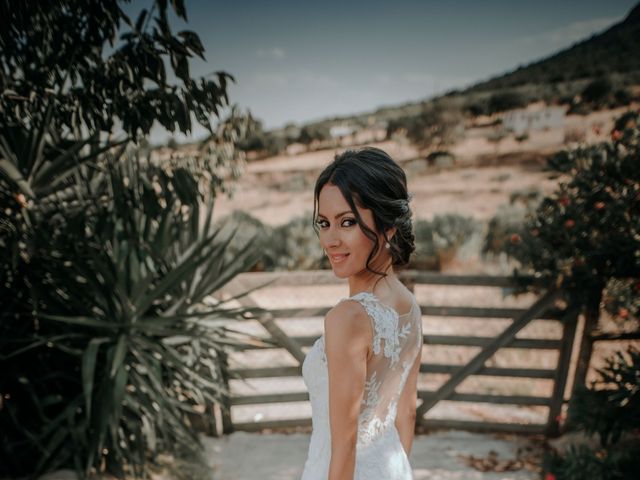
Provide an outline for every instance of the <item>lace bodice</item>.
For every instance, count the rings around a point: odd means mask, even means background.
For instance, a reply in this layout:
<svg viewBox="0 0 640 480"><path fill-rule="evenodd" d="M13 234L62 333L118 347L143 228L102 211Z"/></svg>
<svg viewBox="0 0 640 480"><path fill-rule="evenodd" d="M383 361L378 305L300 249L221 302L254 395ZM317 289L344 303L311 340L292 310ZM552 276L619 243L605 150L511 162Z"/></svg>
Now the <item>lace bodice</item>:
<svg viewBox="0 0 640 480"><path fill-rule="evenodd" d="M395 421L398 401L405 386L408 374L422 346L422 331L420 310L414 297L410 311L400 315L392 308L384 304L372 293L362 292L340 301L357 301L364 307L370 320L373 332L372 355L367 363L365 387L358 420L356 467L356 479L386 478L403 480L412 478L409 464L395 428ZM308 352L302 367L303 378L310 394L313 430L303 479L327 479L330 456L330 434L328 408L328 374L323 335L314 344Z"/></svg>

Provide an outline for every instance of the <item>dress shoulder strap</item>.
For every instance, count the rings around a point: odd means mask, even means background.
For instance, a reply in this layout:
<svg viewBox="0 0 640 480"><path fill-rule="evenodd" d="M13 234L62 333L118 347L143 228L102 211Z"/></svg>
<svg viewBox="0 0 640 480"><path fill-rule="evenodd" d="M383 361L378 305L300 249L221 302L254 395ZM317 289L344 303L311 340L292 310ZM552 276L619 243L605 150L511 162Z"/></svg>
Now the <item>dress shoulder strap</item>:
<svg viewBox="0 0 640 480"><path fill-rule="evenodd" d="M399 360L400 344L400 337L401 333L398 328L398 315L396 311L385 305L373 294L369 292L360 292L350 297L346 298L340 301L353 300L361 304L372 321L373 333L373 351L375 355L379 355L382 351L385 357L390 358L392 365ZM384 345L381 344L384 339Z"/></svg>

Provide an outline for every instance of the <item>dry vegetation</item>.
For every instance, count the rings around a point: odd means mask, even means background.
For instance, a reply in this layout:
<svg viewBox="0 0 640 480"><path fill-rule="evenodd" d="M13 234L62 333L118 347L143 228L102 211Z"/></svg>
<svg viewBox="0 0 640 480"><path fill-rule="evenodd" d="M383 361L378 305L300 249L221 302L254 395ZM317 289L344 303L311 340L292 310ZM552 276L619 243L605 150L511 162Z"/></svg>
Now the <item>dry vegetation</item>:
<svg viewBox="0 0 640 480"><path fill-rule="evenodd" d="M421 150L398 138L374 144L392 153L407 171L415 216L419 219L430 219L437 214L458 213L486 221L515 194L530 191L551 193L561 179L551 177L543 170L545 155L564 146L576 137L587 143L602 141L621 110L598 111L586 116L567 115L562 129L535 132L522 142L508 136L492 144L478 127L470 126L466 135L449 148L455 153L456 163L447 167L437 167L424 160L429 151ZM311 211L313 182L317 174L340 148L274 157L250 163L238 186L236 198L219 200L216 215L222 216L239 207L267 224L278 225ZM419 302L425 305L449 305L511 307L525 308L536 299L531 295L514 297L498 288L418 286L415 291ZM457 402L440 402L427 416L432 418L545 423L547 407L492 405ZM252 297L264 308L293 308L331 305L348 294L345 286L324 286L320 287L274 287L255 292ZM551 396L552 380L471 376L458 387L457 392L545 396ZM474 319L424 316L423 324L425 334L473 335L481 331L483 336L496 335L508 325L509 319ZM240 422L311 416L308 402L237 406L232 409L233 421ZM554 369L557 362L557 351L511 349L501 349L486 365ZM445 271L456 273L509 273L511 265L504 261L488 263L473 244L443 265ZM284 392L302 392L306 390L301 378L270 378L232 381L232 390L238 395ZM284 350L253 351L232 354L232 367L295 366L295 360ZM479 351L479 347L452 347L426 344L423 351L423 363L463 364ZM281 328L289 335L320 335L322 328L322 317L278 320ZM560 339L562 327L555 321L539 320L531 323L518 337ZM419 389L436 390L449 376L442 374L421 374ZM595 348L594 367L599 365L604 355L620 345L598 343ZM259 323L246 322L242 330L258 335L266 335Z"/></svg>

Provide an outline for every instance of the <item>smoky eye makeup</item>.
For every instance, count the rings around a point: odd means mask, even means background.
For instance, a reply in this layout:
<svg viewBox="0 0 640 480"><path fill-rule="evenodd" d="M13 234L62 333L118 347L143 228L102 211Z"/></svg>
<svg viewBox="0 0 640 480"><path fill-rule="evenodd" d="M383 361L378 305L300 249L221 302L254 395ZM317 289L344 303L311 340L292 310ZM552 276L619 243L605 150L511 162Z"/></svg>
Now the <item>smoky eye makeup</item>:
<svg viewBox="0 0 640 480"><path fill-rule="evenodd" d="M354 218L344 218L340 220L340 226L344 228L351 227L357 225L357 220ZM329 226L329 222L323 218L317 218L314 223L319 228L325 228Z"/></svg>
<svg viewBox="0 0 640 480"><path fill-rule="evenodd" d="M326 219L322 218L316 218L315 222L313 223L319 228L324 228L328 223Z"/></svg>

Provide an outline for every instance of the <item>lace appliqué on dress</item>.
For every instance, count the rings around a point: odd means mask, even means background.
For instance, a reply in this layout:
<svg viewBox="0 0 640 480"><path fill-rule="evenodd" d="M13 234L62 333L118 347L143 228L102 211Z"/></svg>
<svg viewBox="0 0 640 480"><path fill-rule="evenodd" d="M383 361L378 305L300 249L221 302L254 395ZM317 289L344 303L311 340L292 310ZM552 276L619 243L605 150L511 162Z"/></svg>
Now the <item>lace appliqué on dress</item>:
<svg viewBox="0 0 640 480"><path fill-rule="evenodd" d="M364 391L364 397L361 412L358 423L358 444L368 444L375 438L388 426L388 421L390 417L388 415L385 423L375 415L375 410L379 403L379 389L382 382L377 380L377 372L374 372L369 379L365 382Z"/></svg>
<svg viewBox="0 0 640 480"><path fill-rule="evenodd" d="M365 309L367 313L374 323L373 351L377 356L381 351L381 341L384 340L384 356L391 359L390 367L393 367L398 361L401 348L400 343L400 338L405 338L410 329L410 325L406 324L400 332L398 330L398 316L397 312L381 303L374 294L367 292L361 292L353 296L342 300L354 300L360 303Z"/></svg>
<svg viewBox="0 0 640 480"><path fill-rule="evenodd" d="M397 401L406 382L412 363L405 360L402 364L402 369L401 378L393 401L389 404L386 415L384 420L375 415L375 411L378 406L379 400L379 389L382 383L376 379L377 372L373 373L370 379L365 382L365 397L362 404L364 409L361 412L358 424L358 443L362 445L366 445L382 434L395 420L397 413Z"/></svg>
<svg viewBox="0 0 640 480"><path fill-rule="evenodd" d="M384 356L390 359L389 368L393 369L399 360L401 349L401 341L407 338L411 331L411 324L407 323L398 329L399 317L396 311L380 302L376 296L368 292L361 292L345 300L354 300L361 304L373 322L373 354L380 355L382 351ZM402 370L395 398L388 405L384 415L380 415L380 402L379 389L383 382L377 378L377 372L374 371L365 383L362 407L358 425L358 444L365 445L380 437L385 430L395 421L397 409L397 401L405 382L412 364L404 360L402 364ZM381 346L384 339L384 348Z"/></svg>
<svg viewBox="0 0 640 480"><path fill-rule="evenodd" d="M421 329L420 314L413 302L411 314L399 315L395 310L384 304L372 293L362 292L347 299L358 301L368 314L373 328L372 357L367 360L367 374L364 385L357 426L357 443L354 479L363 480L409 480L413 478L409 461L394 424L396 419L398 403L410 371L421 346ZM312 408L312 421L313 429L302 480L326 480L331 460L331 435L329 413L329 378L324 335L322 335L309 351L302 366L303 377L309 391Z"/></svg>

